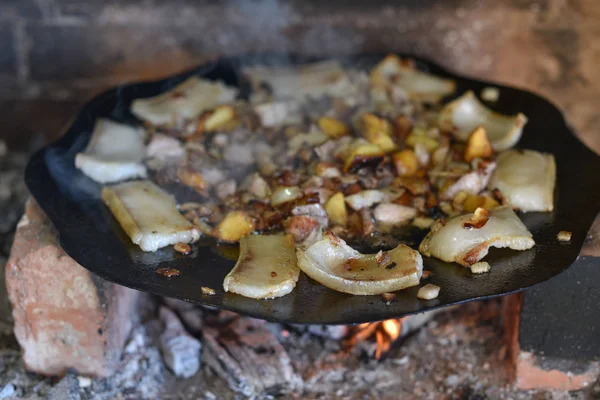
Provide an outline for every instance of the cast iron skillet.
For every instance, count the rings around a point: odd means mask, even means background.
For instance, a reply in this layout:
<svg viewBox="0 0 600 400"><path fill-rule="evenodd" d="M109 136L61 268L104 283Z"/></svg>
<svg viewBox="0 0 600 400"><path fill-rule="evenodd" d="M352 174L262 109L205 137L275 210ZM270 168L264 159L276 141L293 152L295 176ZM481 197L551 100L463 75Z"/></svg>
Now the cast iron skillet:
<svg viewBox="0 0 600 400"><path fill-rule="evenodd" d="M153 96L167 90L192 75L223 80L229 84L241 85L238 72L240 65L296 63L314 60L292 56L267 55L221 59L177 76L155 82L123 85L96 97L83 108L61 139L43 149L32 157L26 171L26 183L35 198L54 224L60 235L61 244L69 255L83 266L104 279L139 290L234 311L243 314L278 322L322 324L350 324L392 318L468 301L492 297L519 291L558 275L575 261L600 203L600 159L575 138L559 111L548 101L522 90L496 85L500 90L500 99L492 108L504 113L523 112L530 118L518 147L553 153L557 163L557 187L555 195L555 210L551 213L528 213L520 216L533 234L537 244L532 250L521 252L493 248L486 259L492 266L491 273L473 276L467 268L432 259L424 258L425 268L434 274L429 281L442 287L440 295L436 300L423 301L416 298L417 287L398 292L396 299L387 306L380 296L354 296L335 292L302 275L292 294L273 300L255 300L224 293L221 283L236 261L222 256L222 248L214 246L196 247L190 256L181 256L169 248L153 253L144 253L127 238L100 199L100 186L74 168L74 156L87 145L95 120L101 116L132 123L139 123L129 112L130 103L136 98ZM420 68L457 80L457 96L469 89L477 93L490 84L454 75L429 62L417 60ZM344 59L346 64L369 68L384 56L372 55ZM175 268L181 271L180 277L167 278L154 271L163 267ZM571 243L557 242L556 235L561 230L573 231ZM215 288L216 295L202 295L200 286Z"/></svg>

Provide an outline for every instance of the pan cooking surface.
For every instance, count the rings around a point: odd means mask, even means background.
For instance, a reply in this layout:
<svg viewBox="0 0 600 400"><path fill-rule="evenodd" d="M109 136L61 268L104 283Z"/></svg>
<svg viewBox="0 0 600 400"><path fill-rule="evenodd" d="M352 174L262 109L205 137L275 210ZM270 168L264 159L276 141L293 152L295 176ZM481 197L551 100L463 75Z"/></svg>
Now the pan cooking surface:
<svg viewBox="0 0 600 400"><path fill-rule="evenodd" d="M426 281L442 287L438 299L424 301L416 298L418 286L397 292L397 297L388 305L378 296L354 296L336 292L302 275L292 294L273 300L256 300L224 292L222 286L223 279L236 262L230 247L213 245L195 246L192 255L182 256L169 247L153 253L145 253L131 243L100 199L101 186L86 177L74 167L74 155L85 148L97 118L106 117L129 123L139 123L129 112L129 107L134 98L154 96L169 89L192 75L223 80L229 84L241 85L237 72L240 65L296 63L314 60L270 55L223 59L171 78L155 82L121 86L99 96L85 106L59 141L43 149L32 157L26 171L26 182L32 194L57 228L62 246L70 256L83 266L103 278L139 290L231 310L243 314L274 321L295 323L348 324L393 318L472 300L502 295L521 290L559 274L575 261L600 203L600 159L575 138L558 110L546 100L522 90L500 86L500 99L491 108L506 114L522 112L530 118L518 147L553 153L557 163L557 186L555 194L555 210L551 213L528 213L520 216L533 235L537 245L533 249L521 252L504 249L492 249L486 259L492 266L491 273L473 276L467 268L424 257L424 269L432 271L434 275ZM451 77L457 82L456 97L469 89L477 93L491 84L455 76L430 63L418 61L419 67L439 75ZM348 64L369 67L381 59L382 55L357 57L345 60ZM180 276L167 278L154 272L159 268L174 268L180 270ZM561 229L574 232L570 243L559 242L555 237ZM201 286L213 288L217 294L211 296L202 294Z"/></svg>

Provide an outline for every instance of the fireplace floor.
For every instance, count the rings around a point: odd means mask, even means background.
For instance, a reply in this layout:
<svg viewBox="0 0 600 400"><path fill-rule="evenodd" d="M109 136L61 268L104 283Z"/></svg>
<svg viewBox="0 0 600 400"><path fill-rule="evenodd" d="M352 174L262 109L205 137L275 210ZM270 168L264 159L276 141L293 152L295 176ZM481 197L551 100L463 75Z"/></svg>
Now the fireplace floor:
<svg viewBox="0 0 600 400"><path fill-rule="evenodd" d="M301 378L301 388L280 398L301 399L501 399L578 399L597 398L600 394L600 384L579 392L545 391L520 391L507 384L505 373L506 348L499 346L502 328L499 323L500 302L492 300L464 305L439 313L421 329L397 343L379 360L372 358L373 342L365 341L345 351L340 340L318 337L274 324L266 324L279 340L291 359L295 371ZM214 374L208 364L205 344L200 371L190 379L178 379L164 367L156 338L162 331L161 321L153 315L144 324L133 331L127 344L117 373L109 378L92 380L70 373L59 380L25 372L18 345L10 332L4 329L0 337L0 382L19 399L38 399L42 398L67 400L82 399L238 399L251 398L231 389L227 382ZM257 394L256 398L278 398ZM233 317L227 312L226 318Z"/></svg>
<svg viewBox="0 0 600 400"><path fill-rule="evenodd" d="M269 398L269 394L254 392L246 387L245 394L231 389L236 379L258 379L261 369L269 366L264 364L276 360L273 372L296 389L281 398L314 399L397 399L577 399L600 398L600 382L591 385L584 391L572 392L539 390L533 391L516 390L507 380L506 369L508 348L503 347L500 300L469 303L439 312L427 324L395 342L379 361L373 357L376 344L373 338L360 342L349 349L338 337L318 336L299 327L290 327L243 318L227 312L196 309L196 320L182 319L191 333L198 337L203 345L200 370L189 379L178 379L166 368L159 346L159 338L164 330L157 307L168 302L176 310L177 303L149 297L144 301L145 321L130 334L117 371L111 378L90 379L71 372L61 378L50 378L26 372L20 354L20 349L12 331L10 309L4 295L0 310L0 398L75 400L80 399L222 399ZM25 154L0 154L0 229L0 276L4 277L4 269L16 223L27 197L21 178L26 158ZM271 354L272 348L261 351L260 345L254 349L260 360L233 353L227 346L219 347L208 339L219 337L219 328L224 325L262 329L277 347L277 352ZM244 360L241 375L221 367L220 374L214 374L220 350ZM279 368L293 372L293 377L283 375ZM276 385L269 393L277 395Z"/></svg>

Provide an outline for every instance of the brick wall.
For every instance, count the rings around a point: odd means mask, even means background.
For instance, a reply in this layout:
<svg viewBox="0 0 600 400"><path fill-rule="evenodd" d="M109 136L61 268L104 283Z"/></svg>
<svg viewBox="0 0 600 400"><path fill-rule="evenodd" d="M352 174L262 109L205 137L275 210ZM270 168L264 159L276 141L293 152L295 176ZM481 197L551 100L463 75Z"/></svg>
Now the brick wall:
<svg viewBox="0 0 600 400"><path fill-rule="evenodd" d="M296 1L134 0L125 1L77 0L2 0L0 6L0 121L3 130L0 135L14 147L24 147L33 136L35 144L57 136L61 127L85 100L113 85L134 80L158 78L188 68L216 55L268 51L293 51L324 55L345 54L364 51L403 51L427 57L457 72L525 87L546 95L562 107L587 142L600 149L600 139L594 134L600 126L595 106L600 98L600 43L595 38L600 37L600 4L593 0L513 0L501 3L493 0L410 1L374 0Z"/></svg>

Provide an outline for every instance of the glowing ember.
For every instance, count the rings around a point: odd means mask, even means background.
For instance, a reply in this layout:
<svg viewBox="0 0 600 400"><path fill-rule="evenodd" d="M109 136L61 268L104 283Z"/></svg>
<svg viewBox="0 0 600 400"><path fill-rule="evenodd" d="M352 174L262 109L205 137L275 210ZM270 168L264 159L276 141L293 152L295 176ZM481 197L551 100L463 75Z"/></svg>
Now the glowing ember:
<svg viewBox="0 0 600 400"><path fill-rule="evenodd" d="M400 337L402 333L402 323L403 319L390 319L388 320L372 323L364 323L356 326L347 344L351 347L362 341L375 339L376 345L374 357L379 360L381 356L391 348L392 343Z"/></svg>

